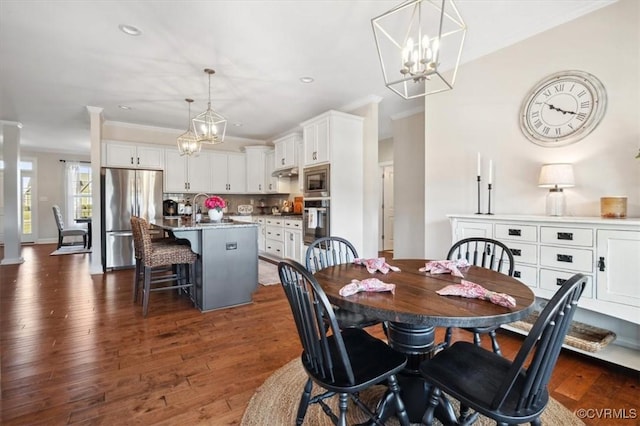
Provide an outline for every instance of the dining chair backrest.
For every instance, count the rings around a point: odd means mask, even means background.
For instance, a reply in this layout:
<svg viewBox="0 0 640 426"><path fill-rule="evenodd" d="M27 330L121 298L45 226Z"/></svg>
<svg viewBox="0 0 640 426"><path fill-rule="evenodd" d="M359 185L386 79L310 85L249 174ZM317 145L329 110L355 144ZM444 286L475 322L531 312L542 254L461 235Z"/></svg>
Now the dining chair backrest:
<svg viewBox="0 0 640 426"><path fill-rule="evenodd" d="M352 263L358 256L356 249L349 241L343 238L334 236L316 239L308 248L305 256L306 268L313 273L321 269L339 264Z"/></svg>
<svg viewBox="0 0 640 426"><path fill-rule="evenodd" d="M466 259L470 264L493 270L511 276L513 275L514 267L514 258L512 252L506 245L499 241L493 239L480 237L473 237L460 240L453 244L447 255L447 259L451 260L462 259Z"/></svg>
<svg viewBox="0 0 640 426"><path fill-rule="evenodd" d="M149 225L147 221L142 217L138 217L137 219L139 236L141 244L139 246L140 252L139 254L141 259L145 259L151 254L152 250L152 241L151 236L149 230ZM149 263L145 260L145 264Z"/></svg>
<svg viewBox="0 0 640 426"><path fill-rule="evenodd" d="M64 223L60 207L57 205L53 205L52 208L57 227L59 231L63 231L64 229Z"/></svg>
<svg viewBox="0 0 640 426"><path fill-rule="evenodd" d="M353 384L355 380L353 371L340 330L331 305L326 295L312 274L296 261L286 259L278 264L278 268L280 279L291 308L296 326L303 349L303 361L306 367L312 369L315 373L328 380L335 381L336 377ZM334 346L337 350L331 351L330 346Z"/></svg>
<svg viewBox="0 0 640 426"><path fill-rule="evenodd" d="M513 400L515 396L509 393L518 391L516 411L520 410L526 412L528 408L535 407L540 403L539 399L546 395L546 387L556 363L565 337L577 308L578 300L582 294L587 282L587 277L581 274L576 274L565 282L546 305L526 337L511 366L507 377L501 385L492 402L492 409L496 409L502 405L506 399ZM522 384L516 385L516 381L525 380Z"/></svg>
<svg viewBox="0 0 640 426"><path fill-rule="evenodd" d="M135 259L141 259L142 243L142 235L139 226L139 222L140 218L136 216L131 216L130 220L133 237L134 247L134 251Z"/></svg>

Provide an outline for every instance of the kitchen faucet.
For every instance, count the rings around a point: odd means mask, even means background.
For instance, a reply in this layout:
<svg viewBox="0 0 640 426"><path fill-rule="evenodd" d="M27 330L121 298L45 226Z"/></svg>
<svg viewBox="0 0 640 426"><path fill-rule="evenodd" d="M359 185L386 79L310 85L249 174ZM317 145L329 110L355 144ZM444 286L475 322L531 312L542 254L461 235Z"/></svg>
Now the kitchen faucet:
<svg viewBox="0 0 640 426"><path fill-rule="evenodd" d="M204 193L197 193L193 198L192 218L192 223L196 223L196 217L198 209L197 198L202 195L208 198L209 196L208 194Z"/></svg>

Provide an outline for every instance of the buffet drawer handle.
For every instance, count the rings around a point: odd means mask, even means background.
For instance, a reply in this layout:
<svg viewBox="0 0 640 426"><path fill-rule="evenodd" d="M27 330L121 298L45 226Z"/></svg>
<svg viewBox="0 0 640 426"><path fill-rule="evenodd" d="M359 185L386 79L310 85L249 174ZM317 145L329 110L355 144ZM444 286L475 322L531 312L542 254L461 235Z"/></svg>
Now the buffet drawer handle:
<svg viewBox="0 0 640 426"><path fill-rule="evenodd" d="M557 239L560 240L573 240L573 233L563 232L558 232L557 235Z"/></svg>
<svg viewBox="0 0 640 426"><path fill-rule="evenodd" d="M557 254L557 261L560 262L572 263L573 261L573 256L569 255L559 254Z"/></svg>
<svg viewBox="0 0 640 426"><path fill-rule="evenodd" d="M514 271L513 276L516 278L521 278L521 272L519 271Z"/></svg>
<svg viewBox="0 0 640 426"><path fill-rule="evenodd" d="M521 230L519 229L508 229L508 235L511 236L521 236Z"/></svg>
<svg viewBox="0 0 640 426"><path fill-rule="evenodd" d="M566 279L558 278L556 280L556 285L558 286L562 286L566 281Z"/></svg>
<svg viewBox="0 0 640 426"><path fill-rule="evenodd" d="M513 256L520 256L522 255L521 250L522 249L509 249Z"/></svg>
<svg viewBox="0 0 640 426"><path fill-rule="evenodd" d="M237 242L229 242L231 243L226 243L226 250L236 250L237 248Z"/></svg>
<svg viewBox="0 0 640 426"><path fill-rule="evenodd" d="M605 258L603 257L599 257L598 266L599 271L605 271L605 266L606 268L605 262Z"/></svg>

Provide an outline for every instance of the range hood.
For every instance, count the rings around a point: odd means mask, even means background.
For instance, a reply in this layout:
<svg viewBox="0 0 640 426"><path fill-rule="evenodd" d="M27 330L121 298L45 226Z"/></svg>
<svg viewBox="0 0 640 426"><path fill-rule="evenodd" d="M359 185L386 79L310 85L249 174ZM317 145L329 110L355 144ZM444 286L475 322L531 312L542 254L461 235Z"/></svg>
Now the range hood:
<svg viewBox="0 0 640 426"><path fill-rule="evenodd" d="M298 167L290 167L292 168L288 168L277 170L272 173L272 177L287 177L296 176L300 173Z"/></svg>

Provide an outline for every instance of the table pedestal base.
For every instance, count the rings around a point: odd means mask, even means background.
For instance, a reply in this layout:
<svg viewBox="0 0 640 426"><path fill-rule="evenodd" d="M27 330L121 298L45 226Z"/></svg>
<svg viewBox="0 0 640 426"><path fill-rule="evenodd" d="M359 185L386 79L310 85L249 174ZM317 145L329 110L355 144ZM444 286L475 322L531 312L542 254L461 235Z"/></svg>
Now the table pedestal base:
<svg viewBox="0 0 640 426"><path fill-rule="evenodd" d="M431 356L435 348L434 343L435 330L433 326L422 326L389 322L387 326L387 334L389 345L407 356L408 360L407 365L404 370L397 375L398 382L401 390L400 394L404 403L411 423L420 423L428 405L429 399L430 386L418 372L418 367L421 362ZM445 397L441 395L439 404L434 415L444 424L457 424L456 414L450 403ZM380 414L380 418L384 421L395 414L395 406L393 402L393 396L392 392L387 392L379 403L376 411Z"/></svg>

